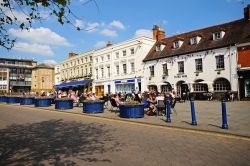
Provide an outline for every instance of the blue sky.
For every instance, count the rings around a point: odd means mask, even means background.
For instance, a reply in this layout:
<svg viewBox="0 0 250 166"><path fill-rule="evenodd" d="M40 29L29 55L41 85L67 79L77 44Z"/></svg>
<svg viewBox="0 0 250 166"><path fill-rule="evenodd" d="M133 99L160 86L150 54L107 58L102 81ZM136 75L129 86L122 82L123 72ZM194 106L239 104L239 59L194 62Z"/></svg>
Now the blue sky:
<svg viewBox="0 0 250 166"><path fill-rule="evenodd" d="M68 52L74 52L79 53L98 48L103 47L107 41L112 41L112 43L116 43L142 35L152 35L151 30L154 25L158 25L164 29L167 36L171 36L177 34L205 27L232 21L243 17L243 8L250 3L250 0L244 0L243 4L241 0L153 0L96 0L98 9L93 2L83 5L86 0L72 0L71 7L73 11L80 19L73 18L73 23L84 29L94 29L90 31L76 31L73 26L69 25L61 26L54 17L48 17L41 23L35 22L30 32L18 30L16 27L10 27L9 32L13 37L17 38L16 46L10 51L0 48L0 57L23 58L33 58L40 63L58 63L67 58ZM19 14L21 20L22 15ZM44 15L46 16L46 11Z"/></svg>

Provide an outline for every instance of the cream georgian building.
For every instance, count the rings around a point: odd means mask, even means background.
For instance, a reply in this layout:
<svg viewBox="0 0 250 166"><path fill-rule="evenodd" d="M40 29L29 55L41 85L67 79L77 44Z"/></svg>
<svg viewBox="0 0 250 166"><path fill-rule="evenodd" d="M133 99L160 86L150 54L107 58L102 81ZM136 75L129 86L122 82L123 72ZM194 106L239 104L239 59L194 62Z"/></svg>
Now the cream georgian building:
<svg viewBox="0 0 250 166"><path fill-rule="evenodd" d="M92 56L94 52L94 50L92 50L81 54L69 53L69 58L65 60L60 63L60 73L61 81L63 82L74 81L72 80L90 79L92 76Z"/></svg>
<svg viewBox="0 0 250 166"><path fill-rule="evenodd" d="M145 84L149 90L164 91L162 92L170 91L173 87L176 91L178 96L183 97L183 94L191 93L198 99L205 98L207 92L212 92L216 97L229 91L237 94L238 90L237 59L237 44L249 41L250 31L250 22L249 18L243 17L245 18L223 24L209 27L173 36L157 38L157 41L144 60L145 66L145 73L144 78ZM155 39L156 38L159 27L155 26L153 30Z"/></svg>
<svg viewBox="0 0 250 166"><path fill-rule="evenodd" d="M60 64L57 65L56 64L54 69L55 73L55 85L57 85L61 83L61 79L60 70Z"/></svg>
<svg viewBox="0 0 250 166"><path fill-rule="evenodd" d="M109 93L116 93L123 92L130 93L134 91L144 91L145 81L143 77L144 73L144 65L143 60L147 54L154 44L156 40L146 37L141 37L133 39L127 40L113 45L109 42L106 47L95 51L93 55L93 91L99 96Z"/></svg>

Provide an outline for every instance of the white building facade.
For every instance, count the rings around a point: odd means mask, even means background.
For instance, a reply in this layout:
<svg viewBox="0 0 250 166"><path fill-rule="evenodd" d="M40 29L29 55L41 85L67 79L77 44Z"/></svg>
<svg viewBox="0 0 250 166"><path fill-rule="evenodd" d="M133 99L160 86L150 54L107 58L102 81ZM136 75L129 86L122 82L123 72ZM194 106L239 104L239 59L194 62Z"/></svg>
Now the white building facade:
<svg viewBox="0 0 250 166"><path fill-rule="evenodd" d="M238 55L237 44L241 42L249 40L249 36L250 20L246 18L242 19L219 25L209 27L173 36L167 37L162 36L157 41L143 61L145 64L145 76L144 74L145 87L148 91L152 90L160 92L167 92L173 89L176 91L178 97L182 98L188 94L195 97L197 99L206 99L210 93L215 97L218 98L226 94L233 93L236 97L239 90L237 67L237 57ZM155 26L153 30L154 37L159 36L157 30L160 27Z"/></svg>
<svg viewBox="0 0 250 166"><path fill-rule="evenodd" d="M154 44L156 40L146 37L140 37L133 39L129 40L116 44L112 45L110 44L106 47L95 51L93 55L93 91L99 96L109 93L120 93L118 92L127 93L131 93L135 91L144 91L145 84L144 75L144 65L143 60L147 54Z"/></svg>
<svg viewBox="0 0 250 166"><path fill-rule="evenodd" d="M193 93L216 92L225 92L229 90L237 91L238 87L237 67L237 63L236 59L237 51L236 47L226 47L224 48L216 49L193 53L176 56L145 62L146 66L145 75L145 82L149 91L152 89L160 92L164 92L171 91L172 88L176 90L178 96L180 96L184 93L190 92ZM155 74L152 74L152 65L154 69ZM215 84L217 80L218 84Z"/></svg>
<svg viewBox="0 0 250 166"><path fill-rule="evenodd" d="M61 62L60 67L60 74L61 80L62 82L66 82L75 80L90 79L92 78L92 56L94 52L94 50L92 50L90 51L78 54L73 53L69 53L69 58Z"/></svg>

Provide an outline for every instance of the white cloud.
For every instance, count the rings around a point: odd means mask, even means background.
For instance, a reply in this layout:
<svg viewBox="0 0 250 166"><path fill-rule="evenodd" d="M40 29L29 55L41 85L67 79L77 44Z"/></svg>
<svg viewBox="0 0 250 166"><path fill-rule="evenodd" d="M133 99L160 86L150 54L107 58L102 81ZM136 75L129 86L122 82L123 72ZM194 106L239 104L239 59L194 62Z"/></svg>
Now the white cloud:
<svg viewBox="0 0 250 166"><path fill-rule="evenodd" d="M95 45L93 46L96 48L101 48L106 46L106 42L104 41L97 41Z"/></svg>
<svg viewBox="0 0 250 166"><path fill-rule="evenodd" d="M112 27L116 27L116 28L125 30L126 29L122 22L118 20L113 20L109 25Z"/></svg>
<svg viewBox="0 0 250 166"><path fill-rule="evenodd" d="M152 32L151 30L144 29L140 29L136 31L134 36L135 38L139 37L144 36L152 38L153 37Z"/></svg>
<svg viewBox="0 0 250 166"><path fill-rule="evenodd" d="M94 23L89 22L87 25L86 29L88 32L92 32L96 31L98 26L99 26L101 25L97 22L92 22Z"/></svg>
<svg viewBox="0 0 250 166"><path fill-rule="evenodd" d="M76 19L75 24L74 22L74 26L81 28L85 27L84 26L84 22L82 20Z"/></svg>
<svg viewBox="0 0 250 166"><path fill-rule="evenodd" d="M15 37L17 37L23 39L32 43L49 44L54 45L71 46L71 44L63 37L52 31L48 28L47 28L42 27L34 29L32 27L29 31L25 30L13 29L14 28L9 29L9 31L8 32Z"/></svg>
<svg viewBox="0 0 250 166"><path fill-rule="evenodd" d="M14 47L12 48L15 50L25 52L37 54L42 55L53 56L54 54L54 53L51 48L51 47L47 45L38 44L34 43L36 44L32 44L23 42L16 42Z"/></svg>
<svg viewBox="0 0 250 166"><path fill-rule="evenodd" d="M58 63L56 61L51 59L52 60L44 60L43 63L51 65L56 65Z"/></svg>
<svg viewBox="0 0 250 166"><path fill-rule="evenodd" d="M117 37L118 36L116 31L114 30L106 29L102 29L104 30L100 31L100 35L101 34L105 36L113 37Z"/></svg>

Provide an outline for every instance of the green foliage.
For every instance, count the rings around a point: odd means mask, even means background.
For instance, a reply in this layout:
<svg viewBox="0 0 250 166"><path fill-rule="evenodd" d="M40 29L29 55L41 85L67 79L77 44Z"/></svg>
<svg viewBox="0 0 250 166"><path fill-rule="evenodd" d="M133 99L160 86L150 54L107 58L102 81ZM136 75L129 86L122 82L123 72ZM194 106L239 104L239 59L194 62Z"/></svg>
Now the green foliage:
<svg viewBox="0 0 250 166"><path fill-rule="evenodd" d="M49 13L49 15L55 15L58 21L61 25L64 25L64 23L70 24L76 28L77 30L81 30L80 27L75 27L72 22L72 15L74 19L75 18L77 17L72 12L69 7L70 5L70 0L1 0L0 3L0 45L8 50L10 50L14 45L15 39L11 39L8 33L8 28L11 27L16 27L21 29L22 30L27 29L25 30L29 30L32 26L35 20L36 21L43 21L44 18L42 18L41 13L45 8ZM20 20L19 21L18 16L16 11L23 13L26 17L26 20Z"/></svg>

